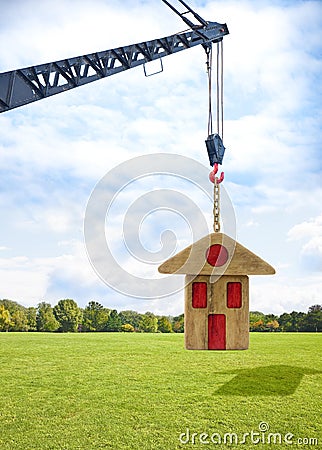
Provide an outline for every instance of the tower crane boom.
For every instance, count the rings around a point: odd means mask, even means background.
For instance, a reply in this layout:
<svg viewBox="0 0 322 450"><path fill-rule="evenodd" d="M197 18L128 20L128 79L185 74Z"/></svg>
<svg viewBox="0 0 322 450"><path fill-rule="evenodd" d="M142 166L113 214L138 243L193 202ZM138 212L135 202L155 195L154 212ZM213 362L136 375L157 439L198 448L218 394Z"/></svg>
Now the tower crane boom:
<svg viewBox="0 0 322 450"><path fill-rule="evenodd" d="M220 42L229 32L226 24L205 21L184 2L179 0L188 10L181 14L167 0L162 0L187 23L192 30L174 34L170 36L139 43L52 62L0 73L0 112L4 112L83 85L144 64L149 62L201 44L206 48L212 45L210 43ZM188 12L192 13L199 23L195 24L184 16Z"/></svg>

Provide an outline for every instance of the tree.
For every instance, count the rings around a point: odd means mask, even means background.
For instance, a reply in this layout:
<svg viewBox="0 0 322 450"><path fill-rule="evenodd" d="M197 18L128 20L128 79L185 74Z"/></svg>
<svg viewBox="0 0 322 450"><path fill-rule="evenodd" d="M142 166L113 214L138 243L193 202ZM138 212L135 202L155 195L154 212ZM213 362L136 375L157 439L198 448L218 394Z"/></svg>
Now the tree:
<svg viewBox="0 0 322 450"><path fill-rule="evenodd" d="M10 330L15 331L28 331L28 317L25 309L17 309L11 316L12 322L12 326L11 324Z"/></svg>
<svg viewBox="0 0 322 450"><path fill-rule="evenodd" d="M168 317L164 316L162 316L158 318L158 325L157 323L158 331L159 331L163 333L171 333L172 331L172 325Z"/></svg>
<svg viewBox="0 0 322 450"><path fill-rule="evenodd" d="M117 332L121 330L122 323L120 318L117 312L117 310L112 310L110 313L108 320L105 327L105 331L112 332Z"/></svg>
<svg viewBox="0 0 322 450"><path fill-rule="evenodd" d="M11 320L9 331L28 331L28 321L26 308L14 301L6 299L2 299L4 300L0 300L0 304L4 306L6 310L8 310L10 314Z"/></svg>
<svg viewBox="0 0 322 450"><path fill-rule="evenodd" d="M258 311L251 311L249 315L250 329L250 331L264 331L265 326L264 325L265 319L265 315L262 313Z"/></svg>
<svg viewBox="0 0 322 450"><path fill-rule="evenodd" d="M311 331L318 332L322 331L322 306L318 305L314 305L309 308L309 309L307 314L304 320L306 331Z"/></svg>
<svg viewBox="0 0 322 450"><path fill-rule="evenodd" d="M291 330L292 326L292 319L289 313L283 313L279 318L278 320L282 331L293 331Z"/></svg>
<svg viewBox="0 0 322 450"><path fill-rule="evenodd" d="M105 328L109 318L110 311L106 308L102 307L104 306L99 303L92 300L86 307L83 312L83 331L103 331Z"/></svg>
<svg viewBox="0 0 322 450"><path fill-rule="evenodd" d="M37 331L37 308L33 307L28 307L30 308L27 308L28 329L28 331Z"/></svg>
<svg viewBox="0 0 322 450"><path fill-rule="evenodd" d="M266 327L271 331L275 331L279 328L279 324L277 320L272 320L268 322L267 321Z"/></svg>
<svg viewBox="0 0 322 450"><path fill-rule="evenodd" d="M1 301L0 299L0 305L2 305L9 311L11 315L18 310L24 309L24 307L20 305L16 302L11 300L6 299L2 299Z"/></svg>
<svg viewBox="0 0 322 450"><path fill-rule="evenodd" d="M309 306L308 313L321 312L322 312L322 306L317 304L318 305L314 305L310 307Z"/></svg>
<svg viewBox="0 0 322 450"><path fill-rule="evenodd" d="M139 330L145 332L153 332L151 333L157 332L158 326L158 320L156 316L152 313L150 312L146 312L146 313L142 315L139 324Z"/></svg>
<svg viewBox="0 0 322 450"><path fill-rule="evenodd" d="M181 314L180 316L174 317L172 321L173 323L172 327L174 332L179 333L183 333L184 331L184 314Z"/></svg>
<svg viewBox="0 0 322 450"><path fill-rule="evenodd" d="M260 319L257 321L252 323L250 329L250 331L264 331L265 327L264 322L262 319Z"/></svg>
<svg viewBox="0 0 322 450"><path fill-rule="evenodd" d="M271 322L275 320L278 320L278 316L273 314L269 314L265 315L266 324L268 322Z"/></svg>
<svg viewBox="0 0 322 450"><path fill-rule="evenodd" d="M288 331L297 331L295 332L303 331L303 322L305 315L306 314L302 312L292 311L290 315L291 323L291 327L292 329Z"/></svg>
<svg viewBox="0 0 322 450"><path fill-rule="evenodd" d="M59 301L57 305L53 309L54 315L56 319L60 324L59 331L66 332L77 332L78 328L81 323L82 317L81 311L77 304L74 300L70 299L64 299Z"/></svg>
<svg viewBox="0 0 322 450"><path fill-rule="evenodd" d="M37 330L43 332L51 332L55 331L59 328L60 324L59 323L56 319L53 312L53 309L50 304L45 302L42 302L38 305L36 317L37 326Z"/></svg>
<svg viewBox="0 0 322 450"><path fill-rule="evenodd" d="M138 312L130 310L125 310L127 311L121 311L119 314L120 319L122 324L124 325L126 324L130 324L135 328L133 329L138 330L139 326L139 321L140 323L141 316Z"/></svg>
<svg viewBox="0 0 322 450"><path fill-rule="evenodd" d="M0 307L0 331L8 331L12 323L11 320L10 312L7 310L3 304L1 304Z"/></svg>

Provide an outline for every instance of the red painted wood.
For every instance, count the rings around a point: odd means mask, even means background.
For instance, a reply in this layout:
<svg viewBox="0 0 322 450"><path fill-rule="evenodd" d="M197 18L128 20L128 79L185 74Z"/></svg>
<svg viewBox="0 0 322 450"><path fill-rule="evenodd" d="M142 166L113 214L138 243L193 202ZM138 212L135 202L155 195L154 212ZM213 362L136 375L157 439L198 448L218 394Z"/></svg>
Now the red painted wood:
<svg viewBox="0 0 322 450"><path fill-rule="evenodd" d="M215 267L219 267L224 265L227 262L228 258L228 253L227 249L223 246L219 244L215 244L210 246L207 250L206 254L207 262L211 265Z"/></svg>
<svg viewBox="0 0 322 450"><path fill-rule="evenodd" d="M223 314L210 314L208 317L208 349L213 350L226 350L226 316Z"/></svg>
<svg viewBox="0 0 322 450"><path fill-rule="evenodd" d="M195 308L206 308L207 306L207 283L205 282L193 282L192 285L192 307Z"/></svg>
<svg viewBox="0 0 322 450"><path fill-rule="evenodd" d="M242 284L239 282L231 282L227 283L227 307L230 308L241 308L242 304Z"/></svg>

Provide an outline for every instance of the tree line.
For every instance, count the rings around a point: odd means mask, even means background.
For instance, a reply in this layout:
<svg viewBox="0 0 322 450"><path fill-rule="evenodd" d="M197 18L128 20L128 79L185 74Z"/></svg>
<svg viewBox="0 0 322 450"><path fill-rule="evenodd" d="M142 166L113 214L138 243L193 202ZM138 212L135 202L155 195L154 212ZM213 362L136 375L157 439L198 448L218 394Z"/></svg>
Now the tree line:
<svg viewBox="0 0 322 450"><path fill-rule="evenodd" d="M119 311L107 308L96 301L90 301L85 308L80 308L73 299L62 299L53 307L45 301L39 303L37 307L25 307L12 300L2 299L0 303L0 331L28 331L51 332L143 332L180 333L184 332L184 314L175 317L169 316L161 316L148 312L143 314L131 310ZM249 321L250 331L259 332L322 332L322 305L314 305L309 308L307 313L301 312L284 313L279 316L271 314L266 314L256 311L250 312Z"/></svg>
<svg viewBox="0 0 322 450"><path fill-rule="evenodd" d="M29 331L52 332L153 332L169 333L174 332L179 333L184 331L184 319L183 314L175 317L169 316L159 316L149 312L143 314L129 310L118 312L114 309L107 308L95 301L90 301L85 308L80 308L73 299L64 299L59 301L56 306L52 307L50 303L44 302L39 303L37 307L25 307L14 301L5 299L0 301L0 331Z"/></svg>
<svg viewBox="0 0 322 450"><path fill-rule="evenodd" d="M250 331L266 332L271 331L298 332L322 332L322 305L314 305L309 308L307 313L294 311L290 313L284 313L279 316L271 314L266 315L260 312L250 312Z"/></svg>

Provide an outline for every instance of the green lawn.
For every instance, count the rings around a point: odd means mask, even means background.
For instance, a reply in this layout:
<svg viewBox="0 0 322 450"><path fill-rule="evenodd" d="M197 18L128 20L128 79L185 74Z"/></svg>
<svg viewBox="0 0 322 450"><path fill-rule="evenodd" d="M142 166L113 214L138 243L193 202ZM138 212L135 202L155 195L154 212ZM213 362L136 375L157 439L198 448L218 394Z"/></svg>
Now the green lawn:
<svg viewBox="0 0 322 450"><path fill-rule="evenodd" d="M296 448L322 448L321 403L321 379L322 367L321 354L322 334L252 333L250 349L246 351L184 351L183 335L106 333L76 334L16 333L0 333L0 450L31 449L44 450L147 449L215 448L274 449L293 447L284 443L271 444L267 443L269 433L278 433L284 438L287 433ZM244 436L245 444L240 444L244 433L259 432L259 425L263 431L258 435ZM235 437L227 434L224 444L224 433L236 433L240 443L233 445ZM256 443L263 438L265 443Z"/></svg>

